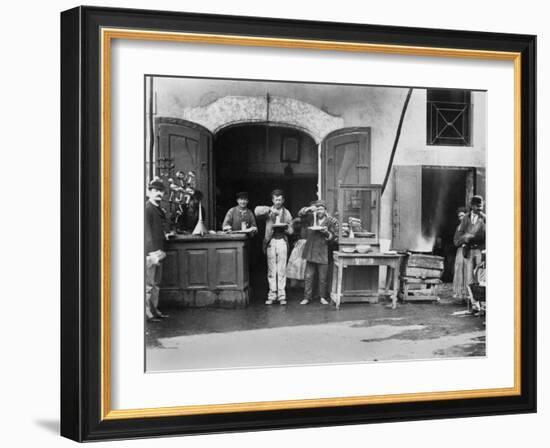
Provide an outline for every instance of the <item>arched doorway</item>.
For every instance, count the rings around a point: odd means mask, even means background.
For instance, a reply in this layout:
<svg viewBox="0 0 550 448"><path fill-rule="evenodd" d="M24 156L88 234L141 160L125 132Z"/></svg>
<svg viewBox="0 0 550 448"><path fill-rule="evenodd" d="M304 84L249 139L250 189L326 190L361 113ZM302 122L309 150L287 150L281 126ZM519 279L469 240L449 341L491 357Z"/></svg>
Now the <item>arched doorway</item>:
<svg viewBox="0 0 550 448"><path fill-rule="evenodd" d="M259 205L271 205L270 191L280 187L285 193L285 205L295 218L299 209L317 197L318 181L318 146L312 137L300 130L282 125L255 123L246 123L232 126L222 129L215 135L213 149L216 212L215 214L216 228L221 228L221 224L227 210L235 205L235 194L239 191L248 191L250 201L248 206L252 209ZM266 265L262 249L262 242L265 226L262 221L258 221L259 233L250 243L250 276L251 286L254 292L251 296L252 300L262 304L267 293ZM296 234L292 240L299 238Z"/></svg>

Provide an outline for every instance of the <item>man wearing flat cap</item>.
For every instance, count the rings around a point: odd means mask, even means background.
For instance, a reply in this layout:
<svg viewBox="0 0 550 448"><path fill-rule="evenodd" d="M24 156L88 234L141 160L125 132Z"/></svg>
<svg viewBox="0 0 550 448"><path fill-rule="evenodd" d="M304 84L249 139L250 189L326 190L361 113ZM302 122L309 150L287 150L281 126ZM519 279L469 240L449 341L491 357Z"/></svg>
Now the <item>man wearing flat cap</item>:
<svg viewBox="0 0 550 448"><path fill-rule="evenodd" d="M300 303L305 306L312 300L314 280L316 275L318 280L318 290L320 297L320 303L324 305L328 305L327 294L327 290L329 267L329 256L333 246L337 241L339 226L338 221L333 217L328 215L325 201L318 200L313 202L309 207L305 207L300 210L298 214L308 227L306 236L307 237L302 256L306 261L304 298Z"/></svg>
<svg viewBox="0 0 550 448"><path fill-rule="evenodd" d="M486 228L486 216L483 212L484 201L482 197L478 195L473 195L470 201L470 212L464 216L455 233L454 238L454 243L456 247L462 247L463 256L465 265L464 267L465 277L464 282L467 286L474 281L474 271L478 265L482 264L482 252L485 248Z"/></svg>
<svg viewBox="0 0 550 448"><path fill-rule="evenodd" d="M267 256L269 293L266 301L266 305L270 305L277 301L282 305L286 305L286 269L288 249L288 235L293 234L292 224L292 217L289 211L283 206L284 202L284 194L282 190L276 189L271 192L272 206L259 206L255 208L255 214L257 218L266 218L266 226L263 244L264 252Z"/></svg>
<svg viewBox="0 0 550 448"><path fill-rule="evenodd" d="M162 318L167 317L158 308L160 283L162 274L162 262L166 256L164 249L164 243L166 239L167 221L165 211L161 207L161 201L164 195L165 187L161 180L155 179L148 186L148 200L145 207L145 248L146 264L145 281L146 285L145 308L145 312L146 316L149 321L158 321Z"/></svg>
<svg viewBox="0 0 550 448"><path fill-rule="evenodd" d="M246 231L253 236L257 231L257 227L255 217L251 210L247 207L249 201L247 192L238 192L236 195L237 206L231 208L227 211L221 228L225 231Z"/></svg>

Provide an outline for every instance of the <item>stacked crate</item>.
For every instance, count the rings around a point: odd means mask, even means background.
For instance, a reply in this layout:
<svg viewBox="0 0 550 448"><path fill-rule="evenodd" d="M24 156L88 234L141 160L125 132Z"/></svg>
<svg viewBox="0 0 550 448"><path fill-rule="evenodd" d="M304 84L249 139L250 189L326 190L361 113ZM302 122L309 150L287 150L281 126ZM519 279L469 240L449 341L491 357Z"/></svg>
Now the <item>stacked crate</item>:
<svg viewBox="0 0 550 448"><path fill-rule="evenodd" d="M444 258L439 256L413 253L409 255L401 275L403 290L403 301L439 301L440 299L437 294L438 286L442 283L441 279L444 268Z"/></svg>

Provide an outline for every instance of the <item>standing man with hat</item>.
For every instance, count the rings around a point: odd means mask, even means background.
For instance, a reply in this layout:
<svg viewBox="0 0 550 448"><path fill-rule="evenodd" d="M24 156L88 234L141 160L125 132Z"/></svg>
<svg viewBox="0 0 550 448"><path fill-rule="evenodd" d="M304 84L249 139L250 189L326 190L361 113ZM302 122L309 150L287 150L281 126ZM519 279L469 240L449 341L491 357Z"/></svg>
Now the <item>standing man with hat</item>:
<svg viewBox="0 0 550 448"><path fill-rule="evenodd" d="M462 253L464 260L464 284L468 285L474 281L474 271L482 262L482 252L485 248L486 228L486 216L483 212L484 201L482 197L478 195L473 195L470 201L470 212L464 216L455 233L454 238L455 246L462 248Z"/></svg>
<svg viewBox="0 0 550 448"><path fill-rule="evenodd" d="M267 256L269 292L265 305L270 305L277 301L282 305L286 305L286 268L288 249L288 235L292 234L293 230L291 225L292 217L289 211L283 206L284 202L284 193L281 189L276 189L271 192L272 206L259 206L255 208L255 215L259 218L266 218L266 226L263 244L264 252Z"/></svg>
<svg viewBox="0 0 550 448"><path fill-rule="evenodd" d="M162 274L162 262L166 256L164 249L164 244L166 237L165 231L167 226L167 221L165 212L160 205L165 191L165 187L161 180L155 178L148 186L148 200L145 207L145 248L146 262L145 281L146 285L145 312L146 316L149 321L159 321L160 318L169 317L161 312L158 308L159 296L159 286Z"/></svg>
<svg viewBox="0 0 550 448"><path fill-rule="evenodd" d="M329 301L326 300L329 268L329 255L333 245L337 242L339 229L339 224L337 220L327 214L326 205L325 201L319 200L314 202L309 207L305 207L300 210L298 214L310 227L315 223L316 227L307 229L306 241L302 255L306 261L304 298L299 304L306 305L312 300L314 279L316 274L318 278L318 290L321 304L328 305Z"/></svg>
<svg viewBox="0 0 550 448"><path fill-rule="evenodd" d="M251 210L247 208L249 200L247 192L238 192L236 195L237 206L230 208L226 214L221 228L225 231L233 231L246 230L253 234L257 233L257 227L255 217Z"/></svg>

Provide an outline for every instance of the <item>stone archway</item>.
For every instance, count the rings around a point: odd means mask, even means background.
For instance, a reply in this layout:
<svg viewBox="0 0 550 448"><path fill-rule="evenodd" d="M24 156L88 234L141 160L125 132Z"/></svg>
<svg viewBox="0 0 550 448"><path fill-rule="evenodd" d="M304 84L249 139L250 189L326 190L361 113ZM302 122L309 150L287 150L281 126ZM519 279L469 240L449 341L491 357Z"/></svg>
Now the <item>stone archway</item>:
<svg viewBox="0 0 550 448"><path fill-rule="evenodd" d="M317 107L296 99L276 96L225 96L205 106L188 108L184 109L181 118L202 125L214 134L225 127L241 123L270 123L297 128L309 134L315 141L319 145L328 134L344 126L343 118L330 115Z"/></svg>

